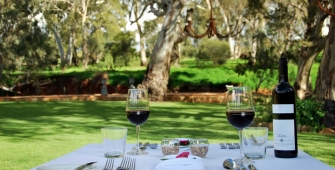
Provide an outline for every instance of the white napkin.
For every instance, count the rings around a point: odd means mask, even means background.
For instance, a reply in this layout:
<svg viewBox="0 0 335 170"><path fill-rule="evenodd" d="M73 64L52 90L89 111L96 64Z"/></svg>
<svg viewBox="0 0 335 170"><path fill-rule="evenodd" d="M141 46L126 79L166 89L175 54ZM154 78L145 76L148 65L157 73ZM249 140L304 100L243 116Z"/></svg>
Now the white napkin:
<svg viewBox="0 0 335 170"><path fill-rule="evenodd" d="M166 156L162 159L166 159L168 160L163 160L156 166L156 170L205 170L205 166L203 162L201 157L194 156L190 156L187 158L176 158L177 155L169 155L167 156Z"/></svg>
<svg viewBox="0 0 335 170"><path fill-rule="evenodd" d="M69 165L48 165L37 167L37 170L75 170L78 166L79 168L80 164L76 165L72 165L73 164ZM88 166L83 169L84 170L97 170L97 166L94 164L89 166Z"/></svg>

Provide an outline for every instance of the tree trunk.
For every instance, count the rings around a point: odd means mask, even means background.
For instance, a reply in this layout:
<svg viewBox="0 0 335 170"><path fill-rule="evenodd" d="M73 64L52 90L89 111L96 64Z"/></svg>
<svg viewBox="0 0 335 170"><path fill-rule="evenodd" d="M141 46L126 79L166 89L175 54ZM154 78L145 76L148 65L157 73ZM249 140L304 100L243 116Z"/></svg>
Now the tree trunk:
<svg viewBox="0 0 335 170"><path fill-rule="evenodd" d="M322 100L328 91L329 91L329 99L335 100L334 96L335 94L335 76L334 78L335 47L335 18L331 16L329 32L328 36L329 36L328 40L327 40L323 55L319 68L316 85L316 91L315 89L316 94L316 98ZM332 9L333 13L335 13L335 8ZM333 5L335 2L335 0L333 0Z"/></svg>
<svg viewBox="0 0 335 170"><path fill-rule="evenodd" d="M165 19L152 53L150 61L147 67L146 73L141 85L137 88L147 88L152 100L155 101L163 101L165 96L166 96L170 70L171 62L178 58L178 44L186 39L185 35L180 29L177 23L177 19L179 15L184 4L180 1L172 1L168 3Z"/></svg>
<svg viewBox="0 0 335 170"><path fill-rule="evenodd" d="M63 46L61 42L61 39L57 33L57 32L55 28L52 28L52 31L54 35L58 49L61 61L61 63L62 65L64 61L65 63L64 51Z"/></svg>
<svg viewBox="0 0 335 170"><path fill-rule="evenodd" d="M86 70L87 69L89 61L88 46L87 40L88 30L86 26L87 13L89 2L89 0L86 1L82 0L82 17L82 21L81 25L82 27L82 31L83 51L82 50L83 66Z"/></svg>
<svg viewBox="0 0 335 170"><path fill-rule="evenodd" d="M308 98L311 94L310 83L310 72L314 61L317 55L322 51L326 44L327 38L323 38L321 34L322 26L323 28L324 14L321 12L314 9L318 8L315 1L310 1L308 9L309 13L307 25L307 29L305 37L308 37L307 41L314 45L306 47L302 47L299 55L298 66L298 70L296 79L294 83L294 87L297 93L297 97L300 99L304 99ZM320 65L319 70L320 74L320 68L324 67Z"/></svg>
<svg viewBox="0 0 335 170"><path fill-rule="evenodd" d="M66 56L66 61L68 65L71 65L72 64L73 48L73 39L74 39L73 35L73 31L71 29L70 33L68 45L68 50Z"/></svg>
<svg viewBox="0 0 335 170"><path fill-rule="evenodd" d="M146 51L145 47L145 43L143 35L141 36L140 34L140 50L141 62L141 66L145 66L149 63L147 63Z"/></svg>
<svg viewBox="0 0 335 170"><path fill-rule="evenodd" d="M305 99L309 97L312 93L310 87L310 74L312 66L316 57L321 51L325 45L326 43L326 38L321 38L315 45L311 47L303 47L300 53L300 54L298 62L298 70L296 79L294 83L294 87L297 93L297 97L300 99Z"/></svg>
<svg viewBox="0 0 335 170"><path fill-rule="evenodd" d="M140 52L141 62L141 66L146 66L147 64L147 60L145 48L145 41L141 26L142 25L138 22L140 21L136 21L136 23L137 27L140 40ZM136 5L134 8L134 12L135 18L138 18L138 11L137 2Z"/></svg>

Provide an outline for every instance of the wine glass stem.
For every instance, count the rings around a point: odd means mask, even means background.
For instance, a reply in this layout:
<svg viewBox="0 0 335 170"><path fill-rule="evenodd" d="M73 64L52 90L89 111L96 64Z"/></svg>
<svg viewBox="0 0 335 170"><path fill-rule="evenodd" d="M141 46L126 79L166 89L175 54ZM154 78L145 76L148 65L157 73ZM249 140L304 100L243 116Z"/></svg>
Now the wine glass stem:
<svg viewBox="0 0 335 170"><path fill-rule="evenodd" d="M140 151L139 142L140 128L140 125L136 125L136 129L137 139L137 152L139 155Z"/></svg>
<svg viewBox="0 0 335 170"><path fill-rule="evenodd" d="M242 141L243 143L242 130L244 129L238 129L239 133L239 137L240 151L240 156L242 160L244 156L243 151L243 145Z"/></svg>

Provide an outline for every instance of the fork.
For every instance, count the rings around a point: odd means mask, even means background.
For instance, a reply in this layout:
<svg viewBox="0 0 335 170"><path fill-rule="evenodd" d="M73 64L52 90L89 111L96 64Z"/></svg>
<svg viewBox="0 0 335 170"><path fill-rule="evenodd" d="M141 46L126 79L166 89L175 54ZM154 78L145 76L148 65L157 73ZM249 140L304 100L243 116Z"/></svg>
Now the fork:
<svg viewBox="0 0 335 170"><path fill-rule="evenodd" d="M119 170L135 170L136 164L136 159L134 158L124 157L121 162L121 165L116 169Z"/></svg>
<svg viewBox="0 0 335 170"><path fill-rule="evenodd" d="M107 158L107 160L104 168L102 169L105 170L113 170L114 160L113 158Z"/></svg>

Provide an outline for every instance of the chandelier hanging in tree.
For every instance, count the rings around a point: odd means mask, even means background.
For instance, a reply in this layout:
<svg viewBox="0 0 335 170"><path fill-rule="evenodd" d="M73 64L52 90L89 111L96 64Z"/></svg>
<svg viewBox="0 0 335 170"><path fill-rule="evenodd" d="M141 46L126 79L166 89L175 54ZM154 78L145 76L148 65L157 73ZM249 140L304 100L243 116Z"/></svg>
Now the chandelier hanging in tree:
<svg viewBox="0 0 335 170"><path fill-rule="evenodd" d="M330 4L328 0L321 0L321 3L320 0L316 0L317 2L318 7L325 13L335 18L335 15L332 11L332 4Z"/></svg>
<svg viewBox="0 0 335 170"><path fill-rule="evenodd" d="M245 19L244 21L243 19L241 28L237 28L239 27L239 20L237 19L233 22L229 23L229 30L228 32L224 34L220 34L217 29L216 22L215 23L216 19L215 16L213 14L213 7L212 0L209 1L210 12L209 21L207 24L207 28L205 32L201 34L197 34L192 27L192 18L193 10L192 8L187 10L186 21L185 26L183 30L189 37L196 38L202 38L206 36L206 34L208 38L215 36L220 39L237 36L239 34L240 34L244 27L246 23Z"/></svg>

